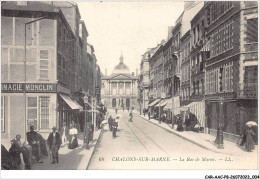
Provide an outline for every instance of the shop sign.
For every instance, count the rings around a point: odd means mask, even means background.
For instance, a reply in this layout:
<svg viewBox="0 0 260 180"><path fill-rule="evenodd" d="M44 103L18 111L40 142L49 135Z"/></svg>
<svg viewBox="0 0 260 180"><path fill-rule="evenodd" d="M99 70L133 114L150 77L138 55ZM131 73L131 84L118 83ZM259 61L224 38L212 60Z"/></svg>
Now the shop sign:
<svg viewBox="0 0 260 180"><path fill-rule="evenodd" d="M44 84L42 83L1 83L1 92L4 93L25 93L23 92L30 93L38 93L45 92L43 93L57 92L57 85L53 83Z"/></svg>

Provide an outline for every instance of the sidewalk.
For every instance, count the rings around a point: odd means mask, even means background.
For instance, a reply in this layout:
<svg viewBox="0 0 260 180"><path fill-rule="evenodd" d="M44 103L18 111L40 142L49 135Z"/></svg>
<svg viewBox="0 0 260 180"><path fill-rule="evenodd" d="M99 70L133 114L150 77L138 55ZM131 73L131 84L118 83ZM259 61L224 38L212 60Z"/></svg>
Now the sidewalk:
<svg viewBox="0 0 260 180"><path fill-rule="evenodd" d="M59 163L53 164L51 164L49 155L47 159L43 159L44 163L33 163L31 169L34 170L86 170L90 161L91 157L92 156L95 149L96 144L99 138L101 131L102 130L96 130L94 134L93 141L89 143L90 150L86 150L85 148L82 148L83 142L83 135L79 133L78 141L79 145L80 146L75 149L68 149L68 147L61 147L59 151Z"/></svg>
<svg viewBox="0 0 260 180"><path fill-rule="evenodd" d="M162 128L169 132L174 134L180 137L197 145L204 148L217 153L221 153L229 155L244 156L246 156L257 155L258 151L258 147L256 144L255 149L253 152L246 152L243 148L239 146L235 143L227 140L224 140L224 149L218 149L213 143L216 137L209 134L193 132L194 131L184 131L180 132L176 130L176 125L173 130L170 125L163 122L159 125L158 120L152 119L148 120L148 116L144 117L145 116L137 114L139 115L138 116L149 122Z"/></svg>

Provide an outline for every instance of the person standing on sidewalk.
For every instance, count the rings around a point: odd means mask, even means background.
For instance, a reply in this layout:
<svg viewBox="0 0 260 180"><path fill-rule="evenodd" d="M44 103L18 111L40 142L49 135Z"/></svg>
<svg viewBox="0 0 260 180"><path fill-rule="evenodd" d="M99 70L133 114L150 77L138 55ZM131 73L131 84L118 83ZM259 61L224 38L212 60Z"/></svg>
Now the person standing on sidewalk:
<svg viewBox="0 0 260 180"><path fill-rule="evenodd" d="M148 120L150 120L150 111L148 111Z"/></svg>
<svg viewBox="0 0 260 180"><path fill-rule="evenodd" d="M60 131L60 133L62 137L62 145L63 147L67 146L67 141L69 133L69 130L67 126L66 125L66 121L65 123L64 121L63 126Z"/></svg>
<svg viewBox="0 0 260 180"><path fill-rule="evenodd" d="M87 122L84 128L84 139L85 149L89 150L89 143L90 135L91 131L89 123Z"/></svg>
<svg viewBox="0 0 260 180"><path fill-rule="evenodd" d="M255 145L253 139L252 135L253 137L255 134L251 128L249 126L248 129L246 131L246 150L249 152L255 149Z"/></svg>
<svg viewBox="0 0 260 180"><path fill-rule="evenodd" d="M129 114L129 122L133 122L133 118L132 109Z"/></svg>
<svg viewBox="0 0 260 180"><path fill-rule="evenodd" d="M115 113L117 114L118 110L117 106L115 109Z"/></svg>
<svg viewBox="0 0 260 180"><path fill-rule="evenodd" d="M55 127L52 128L53 132L51 134L50 132L47 142L48 146L50 149L52 156L52 160L51 164L58 163L59 163L58 152L59 149L61 144L61 139L60 135L57 131L57 128Z"/></svg>
<svg viewBox="0 0 260 180"><path fill-rule="evenodd" d="M113 119L111 115L110 116L108 119L109 130L112 131L112 127Z"/></svg>
<svg viewBox="0 0 260 180"><path fill-rule="evenodd" d="M40 139L37 133L37 132L34 131L34 126L30 126L30 132L26 132L27 140L30 146L32 146L32 153L33 155L36 159L38 163L43 163L42 159L41 158L41 152L40 143Z"/></svg>
<svg viewBox="0 0 260 180"><path fill-rule="evenodd" d="M116 138L116 134L118 125L118 121L114 119L113 118L112 129L112 135L113 139Z"/></svg>

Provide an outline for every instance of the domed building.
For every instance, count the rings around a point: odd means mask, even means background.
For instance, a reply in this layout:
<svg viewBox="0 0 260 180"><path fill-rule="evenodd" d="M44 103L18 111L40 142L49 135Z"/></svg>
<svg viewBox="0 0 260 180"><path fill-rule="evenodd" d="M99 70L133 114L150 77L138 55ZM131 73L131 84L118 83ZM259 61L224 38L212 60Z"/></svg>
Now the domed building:
<svg viewBox="0 0 260 180"><path fill-rule="evenodd" d="M111 75L109 76L105 73L106 74L101 77L102 82L101 93L101 100L104 105L108 108L113 108L117 107L119 109L125 109L128 107L134 107L135 109L139 106L137 102L137 96L138 90L137 92L138 85L137 80L138 82L138 73L136 69L136 75L130 73L130 70L127 65L125 65L123 61L123 57L122 54L119 60L119 64L115 66L113 70Z"/></svg>

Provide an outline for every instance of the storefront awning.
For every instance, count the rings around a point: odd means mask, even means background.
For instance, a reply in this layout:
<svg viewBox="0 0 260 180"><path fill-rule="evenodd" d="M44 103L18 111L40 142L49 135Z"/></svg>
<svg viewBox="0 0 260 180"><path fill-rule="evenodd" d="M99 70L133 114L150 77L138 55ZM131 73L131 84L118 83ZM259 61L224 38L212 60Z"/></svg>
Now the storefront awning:
<svg viewBox="0 0 260 180"><path fill-rule="evenodd" d="M171 110L172 108L172 102L170 101L168 101L166 105L163 109L164 110Z"/></svg>
<svg viewBox="0 0 260 180"><path fill-rule="evenodd" d="M76 102L77 101L72 100L69 96L65 95L59 94L62 98L67 104L71 109L76 109L83 110L83 107Z"/></svg>
<svg viewBox="0 0 260 180"><path fill-rule="evenodd" d="M157 104L160 100L161 99L157 99L150 104L148 106L152 107L153 106Z"/></svg>
<svg viewBox="0 0 260 180"><path fill-rule="evenodd" d="M157 104L157 105L154 106L156 107L161 107L164 102L164 100L160 100Z"/></svg>

